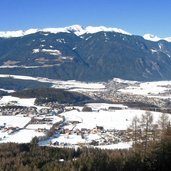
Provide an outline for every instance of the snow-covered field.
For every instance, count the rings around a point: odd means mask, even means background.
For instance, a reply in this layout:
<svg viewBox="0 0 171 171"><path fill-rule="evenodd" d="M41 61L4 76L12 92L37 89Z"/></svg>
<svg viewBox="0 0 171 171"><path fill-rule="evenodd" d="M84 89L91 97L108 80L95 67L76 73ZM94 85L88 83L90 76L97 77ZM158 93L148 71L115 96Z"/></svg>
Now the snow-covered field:
<svg viewBox="0 0 171 171"><path fill-rule="evenodd" d="M10 103L22 106L29 106L27 107L31 106L34 106L35 98L21 98L10 96L3 96L0 100L0 105L5 105Z"/></svg>
<svg viewBox="0 0 171 171"><path fill-rule="evenodd" d="M0 143L12 142L17 143L29 143L32 139L33 138L36 136L38 137L46 135L42 132L38 132L34 130L30 130L24 129L22 130L21 130L15 133L10 135L6 135L6 139L5 137L1 142L0 140Z"/></svg>
<svg viewBox="0 0 171 171"><path fill-rule="evenodd" d="M6 142L16 142L23 143L21 142L25 141L25 136L26 138L26 139L30 138L31 141L33 135L34 138L35 133L34 135L33 133L31 137L28 133L28 135L24 133L23 134L23 130L21 130L15 134L9 134L10 128L15 128L19 127L17 128L22 129L31 121L31 118L30 117L16 116L0 116L0 126L4 126L9 129L5 130L0 130L0 137L1 143ZM19 135L21 136L18 136Z"/></svg>
<svg viewBox="0 0 171 171"><path fill-rule="evenodd" d="M128 149L132 147L132 142L123 142L119 143L110 145L104 145L96 146L96 148L105 149Z"/></svg>
<svg viewBox="0 0 171 171"><path fill-rule="evenodd" d="M40 129L44 129L49 130L53 125L53 124L62 120L63 119L57 116L54 116L48 117L53 119L52 124L29 124L30 120L31 122L31 117L15 116L0 116L0 126L4 126L4 124L6 128L13 128L18 127L22 129L14 132L15 133L9 134L8 129L6 130L4 129L0 130L0 139L1 139L0 143L10 142L21 143L29 143L35 136L40 137L45 135L45 133L41 131L37 131ZM46 118L48 118L47 116Z"/></svg>
<svg viewBox="0 0 171 171"><path fill-rule="evenodd" d="M70 81L56 81L52 87L55 88L61 88L70 89L70 91L103 91L105 89L105 85L101 83L90 83L77 81L73 80L68 80Z"/></svg>
<svg viewBox="0 0 171 171"><path fill-rule="evenodd" d="M136 95L142 95L150 97L154 97L152 96L159 98L159 97L162 98L171 98L171 94L168 93L169 94L167 95L163 95L163 93L167 93L168 91L171 91L171 81L158 81L154 82L147 82L141 83L134 85L136 84L132 84L124 89L117 90L123 93L128 93Z"/></svg>
<svg viewBox="0 0 171 171"><path fill-rule="evenodd" d="M59 80L51 79L40 77L35 77L18 75L14 75L0 74L0 78L11 78L23 80L30 80L42 82L47 83L52 83L52 87L54 88L61 89L66 89L70 91L87 92L101 91L105 91L106 90L105 83L99 82L84 82L72 80L64 81ZM123 93L128 93L137 95L152 96L167 98L171 98L171 95L166 96L162 96L161 93L164 93L170 90L171 92L171 81L161 81L143 82L133 81L118 79L120 78L114 78L113 81L119 83L125 83L129 85L129 86L123 89L121 89L117 90ZM13 91L14 90L9 90L11 91ZM7 91L9 91L8 90L4 90ZM1 90L1 86L0 88Z"/></svg>
<svg viewBox="0 0 171 171"><path fill-rule="evenodd" d="M22 128L26 125L31 121L31 118L30 117L26 117L12 116L0 116L0 126L3 126L4 124L8 127L17 127Z"/></svg>
<svg viewBox="0 0 171 171"><path fill-rule="evenodd" d="M31 130L44 129L48 129L48 130L53 126L49 124L29 124L26 128Z"/></svg>
<svg viewBox="0 0 171 171"><path fill-rule="evenodd" d="M110 112L111 111L105 111L101 110L98 112L79 112L76 110L71 111L63 113L62 115L66 117L64 118L68 121L78 121L82 123L78 123L74 129L79 129L83 128L92 129L96 127L97 126L102 126L106 129L113 129L122 130L126 130L128 126L130 126L131 123L134 116L141 118L142 114L143 114L147 111L141 110L134 110L128 109L124 109L122 110L118 110ZM154 118L154 122L156 122L159 118L161 115L161 113L159 112L150 112L152 113ZM170 118L171 120L171 117L169 114Z"/></svg>
<svg viewBox="0 0 171 171"><path fill-rule="evenodd" d="M116 108L125 109L129 108L128 107L122 104L116 104L102 103L90 103L86 104L86 106L90 107L94 110L101 110L99 109L107 110L111 107Z"/></svg>
<svg viewBox="0 0 171 171"><path fill-rule="evenodd" d="M12 93L16 91L12 90L0 89L0 91L2 91L10 93Z"/></svg>
<svg viewBox="0 0 171 171"><path fill-rule="evenodd" d="M55 138L50 141L53 143L57 141L60 143L65 143L69 144L74 145L81 143L86 143L85 139L82 139L80 135L60 135L59 138Z"/></svg>
<svg viewBox="0 0 171 171"><path fill-rule="evenodd" d="M9 104L12 105L20 106L31 107L35 107L39 110L43 108L50 108L48 107L38 106L34 104L36 99L37 98L20 98L12 96L2 96L4 97L0 98L0 106L4 106Z"/></svg>
<svg viewBox="0 0 171 171"><path fill-rule="evenodd" d="M92 82L83 82L72 80L64 81L51 79L39 77L24 76L18 75L14 75L0 74L0 78L11 78L23 80L30 80L42 82L46 83L50 83L54 84L52 86L53 88L62 89L69 89L71 91L77 91L81 92L88 91L104 91L105 89L105 85L103 83L97 82L96 83Z"/></svg>

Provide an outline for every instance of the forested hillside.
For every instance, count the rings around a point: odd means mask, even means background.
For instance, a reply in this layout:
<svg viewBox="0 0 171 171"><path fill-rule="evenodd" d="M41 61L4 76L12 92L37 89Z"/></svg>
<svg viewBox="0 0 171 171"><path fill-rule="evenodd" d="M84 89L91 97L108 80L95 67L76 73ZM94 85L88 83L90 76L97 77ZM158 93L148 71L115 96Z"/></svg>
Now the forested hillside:
<svg viewBox="0 0 171 171"><path fill-rule="evenodd" d="M147 40L140 36L126 34L113 31L98 30L93 33L86 32L80 35L74 32L82 27L77 25L76 29L73 25L67 32L59 32L55 33L47 31L38 31L34 33L23 36L17 37L0 38L0 74L27 75L37 77L42 77L66 80L97 81L104 81L109 80L115 77L131 80L139 80L143 81L171 79L171 42L164 40L160 40L155 42Z"/></svg>
<svg viewBox="0 0 171 171"><path fill-rule="evenodd" d="M30 144L0 144L0 170L5 171L68 171L106 171L115 171L113 170L122 171L156 171L158 170L163 171L171 170L171 129L169 126L164 133L160 141L151 141L148 145L147 150L144 150L144 146L141 144L135 144L134 149L126 150L108 150L92 149L82 148L77 150L64 148L60 149L59 148L41 147L37 145L37 138L34 138Z"/></svg>

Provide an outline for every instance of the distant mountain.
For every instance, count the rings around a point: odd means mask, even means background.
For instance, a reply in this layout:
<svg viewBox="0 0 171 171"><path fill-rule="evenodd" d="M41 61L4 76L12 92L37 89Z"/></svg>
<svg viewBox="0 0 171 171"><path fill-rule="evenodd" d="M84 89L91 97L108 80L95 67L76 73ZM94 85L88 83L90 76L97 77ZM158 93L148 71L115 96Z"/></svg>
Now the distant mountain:
<svg viewBox="0 0 171 171"><path fill-rule="evenodd" d="M142 80L142 81L171 79L171 45L170 38L161 39L155 36L149 35L145 35L144 37L132 35L120 29L103 27L94 27L90 26L85 28L78 25L63 28L31 29L26 31L6 32L0 32L0 74L12 74L47 77L50 78L66 80L71 79L89 81L105 81L115 77L130 80Z"/></svg>
<svg viewBox="0 0 171 171"><path fill-rule="evenodd" d="M100 26L96 27L91 26L85 27L83 27L79 25L72 25L74 26L70 26L62 28L54 28L36 29L31 29L24 31L23 30L13 31L0 32L0 37L8 38L15 37L20 37L31 34L39 32L45 32L57 34L58 33L73 33L77 35L78 36L85 34L87 34L91 33L91 34L99 32L116 32L124 34L131 35L131 34L121 29L109 27Z"/></svg>

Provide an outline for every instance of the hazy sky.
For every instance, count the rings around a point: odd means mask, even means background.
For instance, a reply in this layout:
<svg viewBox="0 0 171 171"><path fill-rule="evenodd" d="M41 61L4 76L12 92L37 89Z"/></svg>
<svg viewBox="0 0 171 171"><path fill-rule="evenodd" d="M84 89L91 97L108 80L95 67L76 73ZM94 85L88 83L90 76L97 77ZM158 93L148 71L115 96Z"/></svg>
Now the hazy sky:
<svg viewBox="0 0 171 171"><path fill-rule="evenodd" d="M92 25L95 26L99 26L101 25L114 27L121 28L130 33L135 34L142 35L146 33L150 33L156 35L160 37L166 37L171 36L171 0L0 0L0 31L15 30L25 30L31 28L61 27L66 26L77 24L84 26Z"/></svg>

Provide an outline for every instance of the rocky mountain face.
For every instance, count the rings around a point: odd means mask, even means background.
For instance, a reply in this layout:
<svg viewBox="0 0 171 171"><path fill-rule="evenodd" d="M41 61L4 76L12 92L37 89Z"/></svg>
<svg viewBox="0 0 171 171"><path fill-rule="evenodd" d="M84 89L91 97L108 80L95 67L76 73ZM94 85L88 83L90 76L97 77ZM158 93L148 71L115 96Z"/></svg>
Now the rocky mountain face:
<svg viewBox="0 0 171 171"><path fill-rule="evenodd" d="M71 29L64 32L60 31L55 33L47 30L40 31L36 31L32 33L17 37L0 37L0 74L7 74L26 75L40 77L45 77L65 80L72 79L84 81L104 81L109 80L115 77L124 79L133 80L149 81L152 80L171 80L171 42L165 41L166 40L152 41L146 40L142 37L128 34L125 32L115 32L115 30L108 30L102 29L97 32L92 31L82 32L82 34L77 34Z"/></svg>

